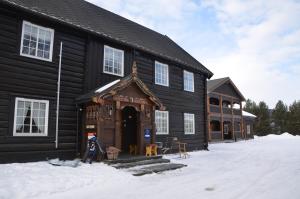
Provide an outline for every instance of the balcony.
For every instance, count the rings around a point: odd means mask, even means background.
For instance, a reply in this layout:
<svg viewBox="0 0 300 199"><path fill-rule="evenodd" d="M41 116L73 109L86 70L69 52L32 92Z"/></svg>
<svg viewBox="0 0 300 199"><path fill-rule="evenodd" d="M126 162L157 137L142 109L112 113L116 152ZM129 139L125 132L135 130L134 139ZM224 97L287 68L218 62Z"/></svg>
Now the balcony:
<svg viewBox="0 0 300 199"><path fill-rule="evenodd" d="M239 109L233 109L233 114L236 115L241 115L241 110Z"/></svg>
<svg viewBox="0 0 300 199"><path fill-rule="evenodd" d="M231 108L223 107L223 114L232 114L232 109Z"/></svg>
<svg viewBox="0 0 300 199"><path fill-rule="evenodd" d="M222 112L220 110L220 106L218 105L210 105L210 112L218 113Z"/></svg>

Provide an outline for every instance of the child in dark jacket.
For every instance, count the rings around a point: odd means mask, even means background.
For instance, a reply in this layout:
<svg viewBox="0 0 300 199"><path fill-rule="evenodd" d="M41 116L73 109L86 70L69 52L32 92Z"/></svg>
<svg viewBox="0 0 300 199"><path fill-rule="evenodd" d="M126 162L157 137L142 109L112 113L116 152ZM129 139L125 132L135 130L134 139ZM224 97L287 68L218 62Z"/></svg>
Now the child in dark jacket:
<svg viewBox="0 0 300 199"><path fill-rule="evenodd" d="M90 165L95 157L96 157L97 153L97 149L99 152L100 153L104 154L104 152L101 147L99 142L95 134L94 135L88 138L88 141L85 154L83 158L83 162L86 162L89 158L89 160Z"/></svg>

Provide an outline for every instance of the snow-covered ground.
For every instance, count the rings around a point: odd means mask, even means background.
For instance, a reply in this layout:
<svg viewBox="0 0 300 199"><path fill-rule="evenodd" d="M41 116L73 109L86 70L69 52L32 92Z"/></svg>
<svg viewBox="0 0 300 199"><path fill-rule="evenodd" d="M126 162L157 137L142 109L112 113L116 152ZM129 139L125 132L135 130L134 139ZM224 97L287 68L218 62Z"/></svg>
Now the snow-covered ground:
<svg viewBox="0 0 300 199"><path fill-rule="evenodd" d="M253 140L230 143L214 144L210 145L210 151L203 151L190 153L191 157L187 159L179 159L177 155L168 156L172 161L186 164L189 166L179 170L171 171L160 174L155 174L139 177L135 177L123 170L118 170L100 163L90 164L82 164L78 168L62 167L56 167L43 162L20 164L8 164L0 165L0 199L21 198L61 198L65 199L86 198L128 198L132 199L139 198L147 199L174 198L197 199L201 198L212 199L284 199L300 199L300 136L295 137L288 134L278 136L272 135L264 137L257 137Z"/></svg>

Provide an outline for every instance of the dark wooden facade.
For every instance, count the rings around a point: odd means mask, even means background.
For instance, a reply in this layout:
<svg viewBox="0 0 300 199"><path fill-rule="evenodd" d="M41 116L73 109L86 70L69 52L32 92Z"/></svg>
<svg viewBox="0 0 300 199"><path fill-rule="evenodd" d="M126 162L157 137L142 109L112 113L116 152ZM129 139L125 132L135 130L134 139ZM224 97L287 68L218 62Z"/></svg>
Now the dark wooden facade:
<svg viewBox="0 0 300 199"><path fill-rule="evenodd" d="M242 107L242 101L245 100L243 96L233 83L229 78L221 78L223 79L211 80L208 83L208 94L207 99L208 113L209 141L237 140L245 138L244 124L243 120Z"/></svg>
<svg viewBox="0 0 300 199"><path fill-rule="evenodd" d="M0 132L0 162L9 162L43 160L48 157L74 158L80 150L80 143L84 140L86 123L84 118L89 104L76 103L76 98L98 87L120 78L116 76L103 73L103 52L104 44L124 50L124 76L130 75L132 63L136 61L139 77L152 92L158 97L169 112L169 135L157 135L155 139L162 142L168 137L178 137L181 141L186 142L189 150L201 150L207 145L206 130L206 81L209 76L201 71L184 65L166 58L119 43L112 39L107 39L77 28L63 24L39 15L14 8L0 2ZM16 97L39 99L49 100L49 119L48 136L42 137L19 137L13 136L14 108ZM23 19L38 25L55 29L53 53L53 60L49 62L26 57L20 56L20 44ZM59 124L58 149L55 148L55 134L56 100L60 42L63 42L60 111ZM169 87L159 86L154 83L154 65L155 59L169 65ZM195 135L184 135L184 112L195 113ZM183 91L183 70L194 72L194 78L195 92ZM149 125L153 125L153 119L151 119Z"/></svg>
<svg viewBox="0 0 300 199"><path fill-rule="evenodd" d="M252 115L253 114L249 115L249 113L243 111L243 127L245 139L250 139L254 138L254 125L256 121L256 116Z"/></svg>
<svg viewBox="0 0 300 199"><path fill-rule="evenodd" d="M45 157L74 157L76 153L77 110L73 100L83 92L85 64L86 58L86 36L82 35L71 29L56 24L45 19L30 15L0 4L0 94L0 162L8 162L45 159ZM20 97L49 100L49 132L47 137L13 137L14 106L16 97ZM48 62L20 56L20 44L23 20L26 20L55 29L55 39L53 53L53 62ZM55 140L55 119L58 65L59 43L61 40L64 45L62 69L61 98L59 128L59 148L55 149L54 138Z"/></svg>

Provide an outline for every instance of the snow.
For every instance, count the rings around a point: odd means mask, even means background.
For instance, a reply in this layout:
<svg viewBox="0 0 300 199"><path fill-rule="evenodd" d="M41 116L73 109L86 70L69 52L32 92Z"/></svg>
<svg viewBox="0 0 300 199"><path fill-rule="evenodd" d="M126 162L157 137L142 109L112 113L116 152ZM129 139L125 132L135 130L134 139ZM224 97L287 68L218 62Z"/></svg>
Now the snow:
<svg viewBox="0 0 300 199"><path fill-rule="evenodd" d="M133 176L128 171L115 169L102 163L82 164L76 168L60 166L53 166L45 162L5 164L0 165L0 199L12 198L16 199L31 198L56 199L96 198L129 198L133 199L138 198L150 199L181 198L197 199L201 198L212 199L280 199L284 198L293 199L300 198L299 184L300 180L300 136L295 136L285 133L281 135L271 135L263 137L257 137L253 140L243 141L235 143L217 143L209 146L210 151L189 152L190 157L186 159L180 159L177 154L166 156L174 162L186 164L189 166L182 169L158 174L153 174L140 177Z"/></svg>
<svg viewBox="0 0 300 199"><path fill-rule="evenodd" d="M245 116L257 118L256 117L255 115L245 111L242 111L242 115Z"/></svg>
<svg viewBox="0 0 300 199"><path fill-rule="evenodd" d="M100 93L105 90L111 87L120 81L120 79L118 79L105 85L96 90L95 93Z"/></svg>
<svg viewBox="0 0 300 199"><path fill-rule="evenodd" d="M233 108L236 109L240 109L240 104L233 104Z"/></svg>

